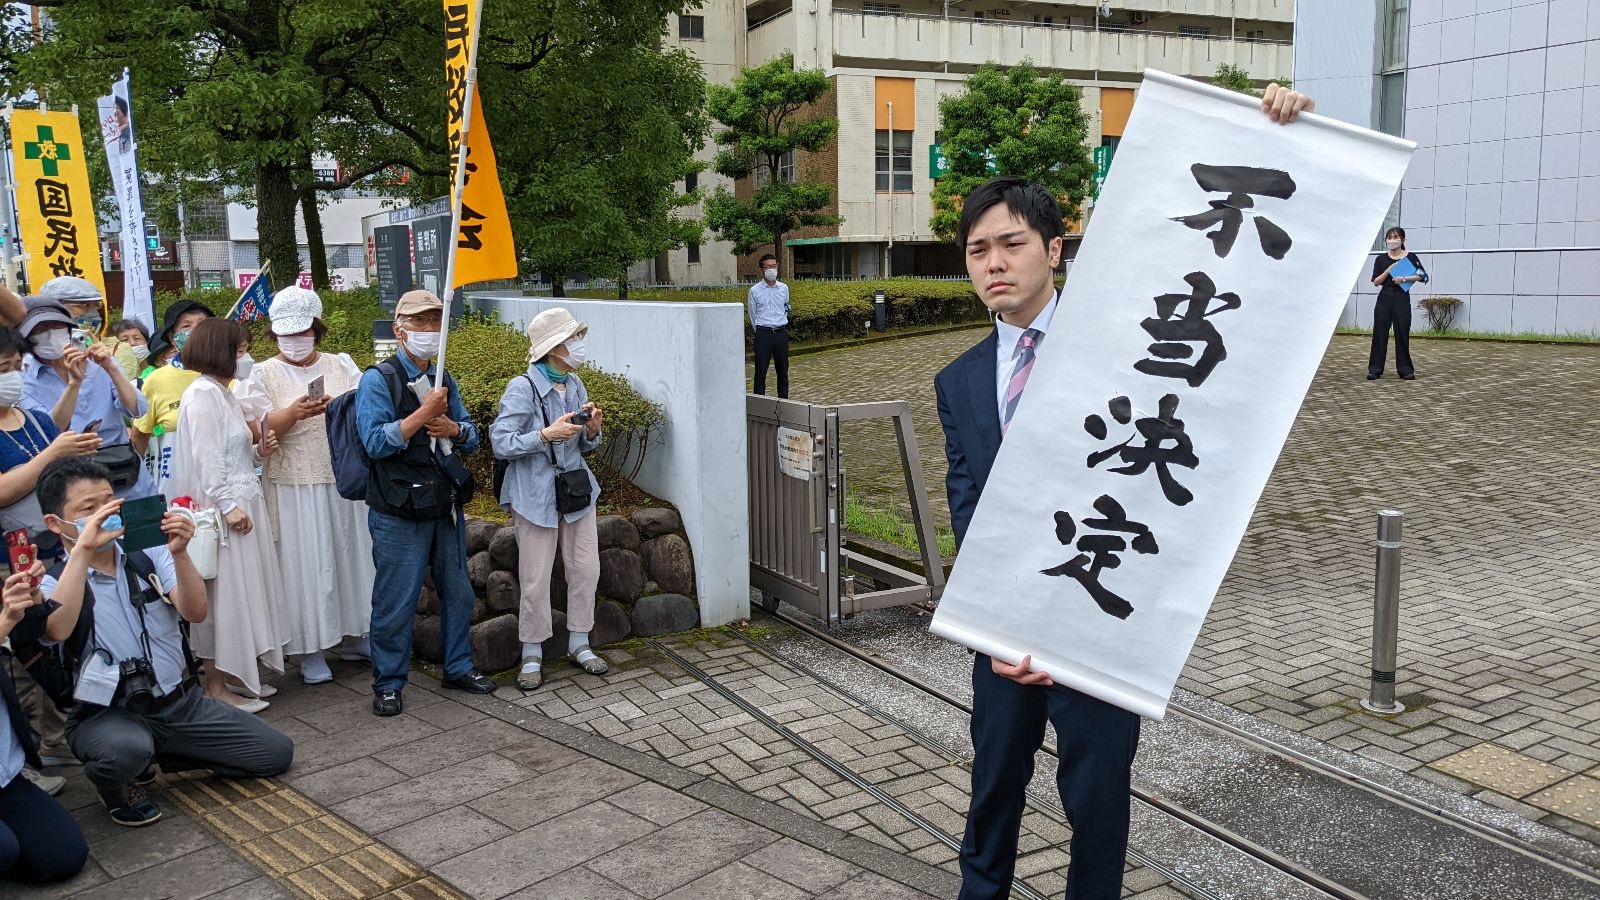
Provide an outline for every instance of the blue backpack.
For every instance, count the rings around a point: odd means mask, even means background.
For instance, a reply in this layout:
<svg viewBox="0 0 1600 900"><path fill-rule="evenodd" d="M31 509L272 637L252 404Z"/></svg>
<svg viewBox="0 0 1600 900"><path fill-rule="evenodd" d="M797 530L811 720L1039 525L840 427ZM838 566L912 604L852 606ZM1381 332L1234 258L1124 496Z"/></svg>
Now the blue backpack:
<svg viewBox="0 0 1600 900"><path fill-rule="evenodd" d="M363 501L367 500L367 489L371 460L366 452L357 427L356 404L357 390L349 390L333 399L324 414L332 466L335 475L337 492L345 499ZM384 360L373 367L380 373L389 389L391 401L397 408L406 388L403 372L390 360Z"/></svg>

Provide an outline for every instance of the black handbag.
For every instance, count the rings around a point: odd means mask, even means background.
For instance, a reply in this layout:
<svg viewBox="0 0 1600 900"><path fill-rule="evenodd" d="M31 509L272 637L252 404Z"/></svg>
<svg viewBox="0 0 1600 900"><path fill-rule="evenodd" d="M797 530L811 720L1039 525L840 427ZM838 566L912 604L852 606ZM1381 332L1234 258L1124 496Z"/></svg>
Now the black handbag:
<svg viewBox="0 0 1600 900"><path fill-rule="evenodd" d="M101 448L95 453L94 460L107 468L111 476L110 480L113 489L119 491L133 486L138 481L140 469L144 466L144 458L129 444L120 444Z"/></svg>
<svg viewBox="0 0 1600 900"><path fill-rule="evenodd" d="M555 501L558 515L564 516L587 509L592 502L592 485L588 471L582 469L563 471L557 462L553 443L546 442L552 466L555 471ZM540 420L548 424L540 398L536 394L533 401L540 412Z"/></svg>

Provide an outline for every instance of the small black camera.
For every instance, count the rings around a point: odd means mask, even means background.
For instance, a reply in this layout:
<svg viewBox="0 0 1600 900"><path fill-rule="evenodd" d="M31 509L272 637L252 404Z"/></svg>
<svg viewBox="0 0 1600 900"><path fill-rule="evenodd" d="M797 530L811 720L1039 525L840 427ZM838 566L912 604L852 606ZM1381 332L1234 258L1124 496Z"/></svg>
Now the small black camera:
<svg viewBox="0 0 1600 900"><path fill-rule="evenodd" d="M592 420L592 414L590 410L586 409L582 409L573 414L571 421L574 425L585 426Z"/></svg>
<svg viewBox="0 0 1600 900"><path fill-rule="evenodd" d="M151 662L147 658L136 657L123 660L119 666L120 682L123 698L123 705L131 712L142 715L153 711L156 701L155 690L156 680Z"/></svg>

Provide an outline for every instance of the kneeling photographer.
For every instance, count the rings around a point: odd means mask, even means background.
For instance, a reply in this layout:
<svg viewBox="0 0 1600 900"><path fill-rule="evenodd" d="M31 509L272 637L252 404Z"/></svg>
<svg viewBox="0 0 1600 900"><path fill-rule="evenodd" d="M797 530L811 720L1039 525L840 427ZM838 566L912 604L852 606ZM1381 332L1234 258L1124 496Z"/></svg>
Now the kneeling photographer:
<svg viewBox="0 0 1600 900"><path fill-rule="evenodd" d="M68 459L52 465L42 474L37 491L46 526L61 537L68 556L45 576L39 588L47 601L40 610L41 642L51 651L35 677L60 705L71 705L67 723L67 738L115 823L128 826L151 825L162 812L136 784L153 778L153 763L170 772L201 768L229 777L269 777L287 770L293 757L293 742L266 722L207 696L196 682L181 623L203 621L209 612L206 587L187 552L195 524L181 511L166 511L148 549L125 551L118 540L134 537L134 529L125 530L107 468L89 459Z"/></svg>

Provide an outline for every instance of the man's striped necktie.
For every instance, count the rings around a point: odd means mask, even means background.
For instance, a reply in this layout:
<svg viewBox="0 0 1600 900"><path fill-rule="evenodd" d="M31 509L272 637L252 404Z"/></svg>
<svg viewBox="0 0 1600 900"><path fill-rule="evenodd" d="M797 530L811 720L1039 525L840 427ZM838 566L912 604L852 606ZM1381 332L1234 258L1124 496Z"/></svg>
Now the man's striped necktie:
<svg viewBox="0 0 1600 900"><path fill-rule="evenodd" d="M1022 335L1013 356L1014 366L1006 391L1002 422L1002 434L1007 431L1029 377L1035 361L1037 347L1044 337L1044 333L1030 327Z"/></svg>

